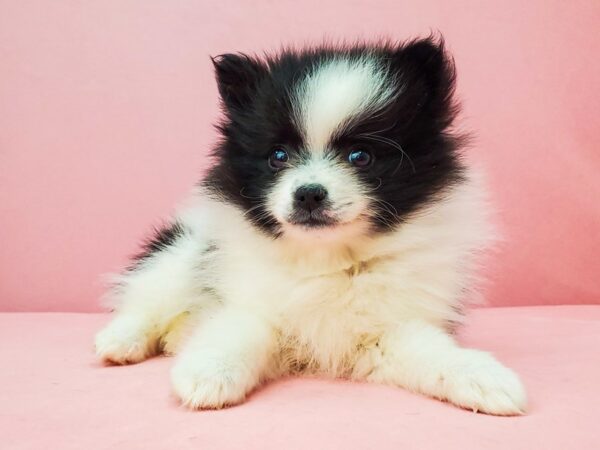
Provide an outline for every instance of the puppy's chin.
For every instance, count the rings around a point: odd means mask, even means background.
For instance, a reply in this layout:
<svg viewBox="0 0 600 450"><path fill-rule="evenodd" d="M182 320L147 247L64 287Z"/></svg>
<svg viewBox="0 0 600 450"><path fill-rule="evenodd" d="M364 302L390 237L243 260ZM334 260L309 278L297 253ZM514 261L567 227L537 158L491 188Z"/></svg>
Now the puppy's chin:
<svg viewBox="0 0 600 450"><path fill-rule="evenodd" d="M328 211L319 209L319 210L308 212L304 210L295 211L290 214L286 221L288 224L303 228L310 230L332 227L338 225L340 221Z"/></svg>
<svg viewBox="0 0 600 450"><path fill-rule="evenodd" d="M364 220L358 218L354 220L342 222L333 220L316 220L301 222L290 220L283 221L281 228L283 233L283 237L303 242L304 244L316 243L320 244L327 243L337 244L352 243L352 240L358 238L368 230L368 223Z"/></svg>

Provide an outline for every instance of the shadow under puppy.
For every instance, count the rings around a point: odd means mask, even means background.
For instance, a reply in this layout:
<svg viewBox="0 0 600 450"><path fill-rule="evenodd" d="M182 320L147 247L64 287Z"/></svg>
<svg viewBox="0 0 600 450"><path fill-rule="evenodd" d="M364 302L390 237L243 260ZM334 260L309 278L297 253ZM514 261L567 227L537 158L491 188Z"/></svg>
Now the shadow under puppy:
<svg viewBox="0 0 600 450"><path fill-rule="evenodd" d="M128 269L118 277L109 295L117 316L96 338L96 353L105 360L122 364L139 362L159 352L178 353L172 372L172 388L183 403L193 408L217 408L241 402L259 383L291 373L309 373L396 385L470 409L498 415L522 414L527 398L518 377L487 353L459 347L452 336L452 327L461 320L461 310L473 282L476 254L493 238L475 173L460 158L461 139L450 130L458 110L454 100L455 68L440 39L426 38L401 44L383 43L287 50L261 59L235 53L213 58L223 109L213 166L189 200L168 226L158 231Z"/></svg>

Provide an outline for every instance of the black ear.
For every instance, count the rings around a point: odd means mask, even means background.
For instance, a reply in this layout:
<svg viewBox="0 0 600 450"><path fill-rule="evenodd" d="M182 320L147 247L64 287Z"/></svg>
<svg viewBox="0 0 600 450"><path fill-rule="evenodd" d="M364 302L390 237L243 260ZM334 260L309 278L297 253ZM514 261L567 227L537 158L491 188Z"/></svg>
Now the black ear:
<svg viewBox="0 0 600 450"><path fill-rule="evenodd" d="M429 37L412 41L397 49L392 57L392 69L396 71L404 92L411 100L412 105L419 111L425 110L436 118L451 122L457 108L453 99L456 78L454 61L446 52L442 38Z"/></svg>
<svg viewBox="0 0 600 450"><path fill-rule="evenodd" d="M266 66L257 60L242 54L224 54L212 58L215 69L219 92L225 105L230 108L238 108L244 106L248 101L261 78L266 75L267 71Z"/></svg>

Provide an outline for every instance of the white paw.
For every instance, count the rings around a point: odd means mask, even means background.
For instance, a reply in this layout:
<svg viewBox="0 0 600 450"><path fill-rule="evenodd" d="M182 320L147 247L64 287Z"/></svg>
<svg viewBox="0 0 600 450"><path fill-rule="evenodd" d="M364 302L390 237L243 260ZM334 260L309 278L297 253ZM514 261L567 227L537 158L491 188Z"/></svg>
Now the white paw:
<svg viewBox="0 0 600 450"><path fill-rule="evenodd" d="M125 316L118 316L96 335L95 342L96 354L105 361L120 364L136 363L144 360L155 353L155 346L149 336L143 322L137 318Z"/></svg>
<svg viewBox="0 0 600 450"><path fill-rule="evenodd" d="M474 350L463 350L456 363L444 374L442 382L444 386L445 398L449 401L459 406L477 411L495 415L520 415L525 412L527 403L525 390L517 375L511 370L501 364L487 353Z"/></svg>
<svg viewBox="0 0 600 450"><path fill-rule="evenodd" d="M257 381L250 371L238 361L211 351L202 351L191 354L183 354L171 371L171 377L173 389L184 405L194 409L216 409L242 402L250 390L255 387Z"/></svg>

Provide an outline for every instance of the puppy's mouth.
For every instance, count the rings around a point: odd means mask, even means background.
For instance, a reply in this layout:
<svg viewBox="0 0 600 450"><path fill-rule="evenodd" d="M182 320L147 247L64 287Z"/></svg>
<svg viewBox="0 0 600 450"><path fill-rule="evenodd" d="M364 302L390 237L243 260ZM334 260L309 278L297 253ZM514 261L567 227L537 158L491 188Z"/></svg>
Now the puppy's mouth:
<svg viewBox="0 0 600 450"><path fill-rule="evenodd" d="M288 222L293 225L305 228L318 228L331 227L337 225L339 221L333 217L324 209L318 209L312 211L300 210L296 210L288 217Z"/></svg>

